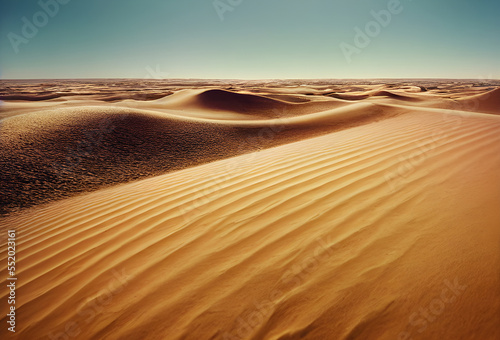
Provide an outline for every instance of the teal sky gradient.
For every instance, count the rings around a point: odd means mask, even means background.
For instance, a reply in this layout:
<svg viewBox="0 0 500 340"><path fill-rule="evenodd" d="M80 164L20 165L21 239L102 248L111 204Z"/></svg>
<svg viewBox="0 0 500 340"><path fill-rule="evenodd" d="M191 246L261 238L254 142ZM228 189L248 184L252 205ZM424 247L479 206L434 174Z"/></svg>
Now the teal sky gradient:
<svg viewBox="0 0 500 340"><path fill-rule="evenodd" d="M13 0L0 2L0 77L5 79L20 78L185 78L273 79L278 78L483 78L500 79L500 2L487 0L401 0L402 12L392 16L390 23L371 39L370 44L352 55L349 64L339 46L343 42L354 46L355 26L364 31L365 25L374 19L369 12L387 9L389 0L243 0L220 18L211 0L69 0L67 4L59 5L59 11L25 43L19 43L17 54L9 38L13 34L22 37L23 16L33 23L33 15L42 10L37 0ZM227 5L232 0L219 0ZM45 3L57 0L41 0Z"/></svg>

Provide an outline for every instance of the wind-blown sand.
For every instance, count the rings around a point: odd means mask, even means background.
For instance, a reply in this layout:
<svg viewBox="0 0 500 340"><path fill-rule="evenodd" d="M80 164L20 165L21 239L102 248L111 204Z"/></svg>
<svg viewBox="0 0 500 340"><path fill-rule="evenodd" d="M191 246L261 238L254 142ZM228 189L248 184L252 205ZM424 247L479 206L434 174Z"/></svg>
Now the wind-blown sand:
<svg viewBox="0 0 500 340"><path fill-rule="evenodd" d="M17 229L17 339L365 339L500 339L500 143L499 90L492 86L467 86L463 84L314 84L292 87L254 83L230 89L223 86L166 87L172 94L155 100L105 102L97 94L65 100L4 101L0 123L2 172L1 262L6 264L6 229ZM79 154L77 164L64 158L79 146L88 131L99 131L86 153ZM8 338L4 315L0 334ZM1 289L0 301L7 300L7 289ZM6 316L8 305L2 302L0 312Z"/></svg>

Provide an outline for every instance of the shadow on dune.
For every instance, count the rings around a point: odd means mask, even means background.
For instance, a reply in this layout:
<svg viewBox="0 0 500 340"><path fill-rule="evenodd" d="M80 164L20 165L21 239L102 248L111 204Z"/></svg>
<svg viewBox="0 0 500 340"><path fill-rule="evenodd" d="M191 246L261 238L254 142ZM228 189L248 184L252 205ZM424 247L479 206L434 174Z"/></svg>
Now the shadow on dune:
<svg viewBox="0 0 500 340"><path fill-rule="evenodd" d="M496 114L500 114L500 88L497 88L488 92L464 98L457 100L460 109L467 111L471 111L487 113Z"/></svg>
<svg viewBox="0 0 500 340"><path fill-rule="evenodd" d="M223 111L270 118L287 117L309 114L343 106L349 104L345 102L333 100L313 101L309 99L291 95L282 95L272 94L264 96L264 95L240 93L217 89L212 89L193 94L186 94L181 97L172 96L173 98L168 97L161 103L164 108L177 109L183 110L190 109L209 111Z"/></svg>
<svg viewBox="0 0 500 340"><path fill-rule="evenodd" d="M0 191L0 213L4 214L34 205L115 184L152 176L274 146L357 125L370 120L382 118L386 113L375 107L355 104L356 108L333 110L307 117L294 117L287 120L275 119L247 122L229 121L224 122L190 119L181 119L165 114L144 110L102 107L68 108L42 111L16 116L2 120L0 128L0 180L2 184ZM238 104L245 103L255 109L277 104L271 99L231 95ZM207 105L225 107L222 103L214 100L228 95L215 91L201 97Z"/></svg>
<svg viewBox="0 0 500 340"><path fill-rule="evenodd" d="M196 100L204 107L208 109L235 111L243 113L252 113L273 110L281 110L290 107L290 104L280 100L272 99L257 95L237 93L223 90L207 90L196 96Z"/></svg>
<svg viewBox="0 0 500 340"><path fill-rule="evenodd" d="M353 101L363 100L365 99L377 97L385 97L398 100L407 101L421 101L422 99L409 96L388 91L384 90L379 90L381 91L370 92L362 94L337 93L328 93L324 95L338 99Z"/></svg>
<svg viewBox="0 0 500 340"><path fill-rule="evenodd" d="M128 93L112 94L100 92L90 93L79 93L78 96L91 97L92 95L92 99L109 102L118 101L129 99L143 101L156 100L172 94L174 92L148 93L149 92L141 93ZM36 93L38 94L8 94L0 95L0 100L23 101L42 101L60 98L64 97L75 96L75 93L60 93L42 94Z"/></svg>
<svg viewBox="0 0 500 340"><path fill-rule="evenodd" d="M4 100L25 101L41 101L53 99L58 98L63 96L67 96L70 94L49 94L45 95L35 94L9 94L5 95L0 95L0 100Z"/></svg>

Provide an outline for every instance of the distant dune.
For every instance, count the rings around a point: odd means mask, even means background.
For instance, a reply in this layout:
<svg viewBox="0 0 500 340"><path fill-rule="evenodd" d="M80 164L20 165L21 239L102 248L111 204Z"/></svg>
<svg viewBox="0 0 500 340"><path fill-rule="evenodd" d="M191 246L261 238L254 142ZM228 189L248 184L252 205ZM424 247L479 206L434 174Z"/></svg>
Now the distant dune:
<svg viewBox="0 0 500 340"><path fill-rule="evenodd" d="M167 97L160 101L162 108L168 108L185 110L188 109L208 110L213 113L215 111L226 111L249 115L264 118L272 118L285 117L313 113L350 104L339 101L325 99L312 101L306 98L302 95L282 95L270 94L264 95L244 93L238 93L219 89L201 90L190 90L180 91L175 95Z"/></svg>
<svg viewBox="0 0 500 340"><path fill-rule="evenodd" d="M71 83L43 85L45 91L72 90L76 95L37 101L5 100L0 111L0 208L0 262L7 264L6 229L17 230L16 339L188 339L199 340L284 339L374 339L469 339L492 340L500 338L500 144L499 87L463 82L340 83L273 82L232 85L194 82L187 85L154 83L142 92L151 100L134 100L133 81L118 83ZM1 280L0 300L7 301L6 274ZM0 304L1 324L7 323L8 304ZM90 97L77 92L103 89L103 94ZM36 93L36 87L26 85L14 89ZM4 327L0 327L0 339L12 338Z"/></svg>
<svg viewBox="0 0 500 340"><path fill-rule="evenodd" d="M470 110L470 111L490 113L496 114L500 114L500 88L487 92L459 99L459 103L463 106L465 110Z"/></svg>

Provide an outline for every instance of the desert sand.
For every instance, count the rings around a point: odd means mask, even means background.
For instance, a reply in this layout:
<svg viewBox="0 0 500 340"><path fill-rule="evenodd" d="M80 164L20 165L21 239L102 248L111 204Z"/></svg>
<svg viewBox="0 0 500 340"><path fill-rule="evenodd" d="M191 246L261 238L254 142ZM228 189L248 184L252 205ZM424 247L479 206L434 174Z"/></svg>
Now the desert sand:
<svg viewBox="0 0 500 340"><path fill-rule="evenodd" d="M500 339L500 81L407 80L337 81L197 81L78 80L37 82L1 81L0 136L0 256L2 267L0 298L1 338L15 338L5 327L8 312L6 283L7 230L17 230L16 339Z"/></svg>

